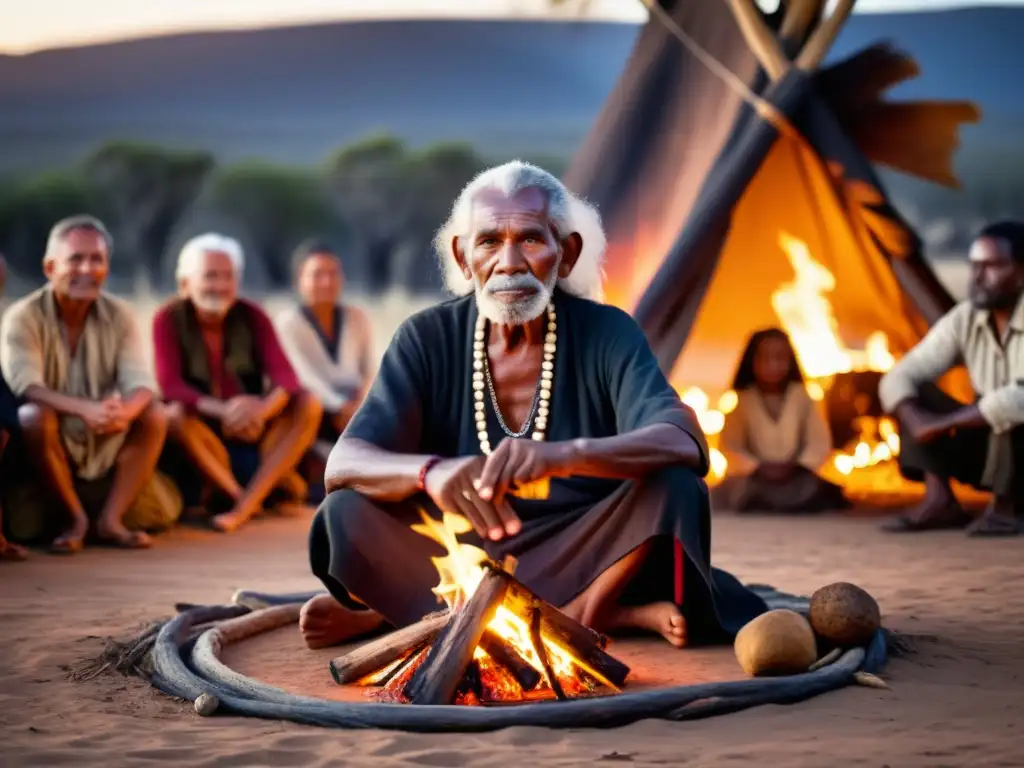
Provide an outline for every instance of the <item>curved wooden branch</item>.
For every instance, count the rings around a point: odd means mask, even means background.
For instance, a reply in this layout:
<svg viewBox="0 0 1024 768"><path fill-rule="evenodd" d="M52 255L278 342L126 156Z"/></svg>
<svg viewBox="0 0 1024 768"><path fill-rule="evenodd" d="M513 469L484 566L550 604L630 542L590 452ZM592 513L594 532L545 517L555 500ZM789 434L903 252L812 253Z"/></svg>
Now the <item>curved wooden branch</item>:
<svg viewBox="0 0 1024 768"><path fill-rule="evenodd" d="M753 0L727 0L739 27L748 45L771 80L776 81L781 80L790 68L790 63L774 33L767 26Z"/></svg>
<svg viewBox="0 0 1024 768"><path fill-rule="evenodd" d="M837 6L829 17L820 24L811 35L807 42L795 59L796 66L805 71L813 71L820 65L846 20L849 16L857 0L838 0Z"/></svg>
<svg viewBox="0 0 1024 768"><path fill-rule="evenodd" d="M780 29L779 35L785 51L795 54L803 44L809 31L819 18L823 10L824 0L787 0L785 14Z"/></svg>

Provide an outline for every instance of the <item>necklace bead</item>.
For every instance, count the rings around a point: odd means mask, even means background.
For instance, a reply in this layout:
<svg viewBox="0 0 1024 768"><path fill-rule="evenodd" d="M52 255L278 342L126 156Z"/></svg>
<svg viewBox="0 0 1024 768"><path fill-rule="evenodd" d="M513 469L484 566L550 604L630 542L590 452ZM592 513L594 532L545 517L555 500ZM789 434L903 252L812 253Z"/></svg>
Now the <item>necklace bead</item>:
<svg viewBox="0 0 1024 768"><path fill-rule="evenodd" d="M484 394L486 388L499 425L507 437L522 438L533 428L532 439L536 441L544 441L548 421L553 380L554 360L557 348L556 315L553 303L549 303L547 310L547 328L545 333L541 369L532 405L521 430L514 432L507 426L501 412L490 371L490 366L486 351L486 318L479 314L474 332L472 385L474 397L474 413L476 429L482 454L488 455L491 451L486 421L486 404Z"/></svg>

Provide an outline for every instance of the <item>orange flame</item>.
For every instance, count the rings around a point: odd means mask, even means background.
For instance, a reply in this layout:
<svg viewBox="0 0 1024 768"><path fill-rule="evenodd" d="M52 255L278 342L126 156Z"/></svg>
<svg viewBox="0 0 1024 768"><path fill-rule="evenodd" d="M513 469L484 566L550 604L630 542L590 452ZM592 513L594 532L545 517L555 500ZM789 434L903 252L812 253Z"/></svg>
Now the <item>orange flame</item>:
<svg viewBox="0 0 1024 768"><path fill-rule="evenodd" d="M879 330L867 337L864 350L847 348L840 338L838 323L826 294L835 289L835 278L826 267L814 259L805 243L782 231L778 241L794 269L794 279L776 289L771 296L772 307L792 343L811 399L822 401L836 374L854 371L888 371L896 360L890 352L887 335ZM859 435L846 450L834 453L832 464L841 481L847 483L855 472L892 459L899 455L899 439L893 422L889 419L861 418L858 424ZM736 408L737 396L731 389L724 392L713 409L709 396L697 386L680 392L682 400L694 410L709 442L711 468L707 483L712 486L722 482L729 463L717 445L726 415Z"/></svg>
<svg viewBox="0 0 1024 768"><path fill-rule="evenodd" d="M485 574L484 565L488 558L483 549L457 541L457 536L473 530L471 524L461 515L445 512L441 521L436 521L421 509L422 524L412 524L412 529L442 545L447 551L446 556L431 558L441 577L433 592L446 602L450 609L455 610L462 606L476 590ZM508 642L523 659L543 675L544 669L531 640L530 629L526 622L501 604L487 628ZM568 692L574 688L572 682L578 680L576 669L580 669L612 689L617 688L599 673L574 656L570 651L549 637L543 636L542 640L553 671ZM484 661L490 657L479 646L475 651L474 658Z"/></svg>

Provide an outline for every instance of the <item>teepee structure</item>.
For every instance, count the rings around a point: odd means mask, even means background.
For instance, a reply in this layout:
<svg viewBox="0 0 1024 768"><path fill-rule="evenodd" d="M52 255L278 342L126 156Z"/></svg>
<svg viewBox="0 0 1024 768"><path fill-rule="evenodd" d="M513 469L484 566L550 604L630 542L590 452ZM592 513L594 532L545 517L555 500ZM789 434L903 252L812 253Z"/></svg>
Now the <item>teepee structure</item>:
<svg viewBox="0 0 1024 768"><path fill-rule="evenodd" d="M606 299L632 312L647 334L664 370L676 381L699 385L712 392L725 389L746 337L758 327L783 325L794 337L802 365L827 369L836 352L822 333L849 350L862 350L880 337L895 356L909 349L954 302L923 259L920 239L890 203L871 164L877 163L942 185L957 186L951 165L961 123L978 121L979 110L969 102L891 102L883 97L890 87L919 73L915 61L882 42L823 69L822 61L853 8L854 0L839 0L831 14L824 14L825 0L787 0L772 15L761 12L752 0L659 0L650 0L651 18L639 36L627 67L565 177L568 186L599 206L609 234Z"/></svg>

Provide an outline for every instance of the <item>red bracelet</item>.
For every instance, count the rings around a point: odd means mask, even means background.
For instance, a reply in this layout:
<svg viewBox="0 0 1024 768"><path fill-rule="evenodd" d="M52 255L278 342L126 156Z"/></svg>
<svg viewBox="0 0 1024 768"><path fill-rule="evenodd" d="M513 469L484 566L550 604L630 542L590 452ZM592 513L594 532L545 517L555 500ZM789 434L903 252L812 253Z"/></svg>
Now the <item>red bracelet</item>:
<svg viewBox="0 0 1024 768"><path fill-rule="evenodd" d="M421 492L426 491L426 477L431 468L441 461L441 458L437 456L430 456L422 466L419 471L417 485L417 490Z"/></svg>

